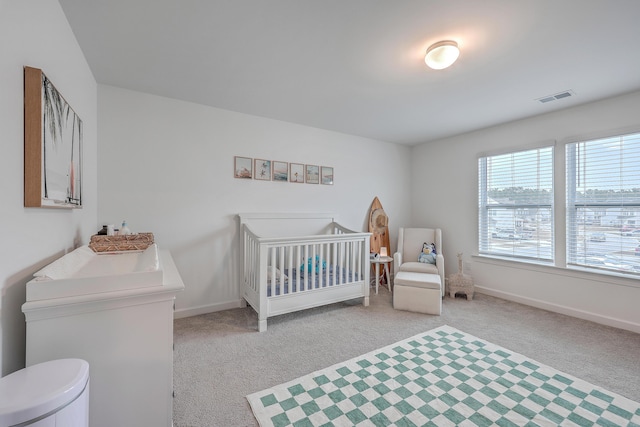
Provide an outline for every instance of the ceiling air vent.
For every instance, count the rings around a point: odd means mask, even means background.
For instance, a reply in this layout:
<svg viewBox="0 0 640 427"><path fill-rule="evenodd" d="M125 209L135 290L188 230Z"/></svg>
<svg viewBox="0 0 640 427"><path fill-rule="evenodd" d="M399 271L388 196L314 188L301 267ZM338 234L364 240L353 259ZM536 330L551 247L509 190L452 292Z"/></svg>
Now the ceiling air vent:
<svg viewBox="0 0 640 427"><path fill-rule="evenodd" d="M556 94L550 95L540 98L536 99L541 103L545 103L565 98L570 97L575 95L575 93L571 90L567 90Z"/></svg>

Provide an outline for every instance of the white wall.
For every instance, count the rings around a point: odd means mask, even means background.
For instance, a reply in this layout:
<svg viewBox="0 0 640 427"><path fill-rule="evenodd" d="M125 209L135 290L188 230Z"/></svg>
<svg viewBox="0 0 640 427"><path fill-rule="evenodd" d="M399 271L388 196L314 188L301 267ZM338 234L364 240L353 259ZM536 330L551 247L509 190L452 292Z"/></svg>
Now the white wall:
<svg viewBox="0 0 640 427"><path fill-rule="evenodd" d="M390 229L393 242L397 236L397 228L408 222L410 201L408 164L410 149L406 147L243 114L107 86L99 85L99 222L120 224L125 218L132 231L152 231L159 246L171 251L187 288L176 299L177 316L185 316L238 306L240 299L238 271L238 243L236 214L243 212L336 212L344 226L357 230L367 230L368 210L374 197L378 195L390 219ZM335 182L334 186L243 180L232 177L234 156L334 166Z"/></svg>
<svg viewBox="0 0 640 427"><path fill-rule="evenodd" d="M411 156L412 181L425 183L413 192L412 221L416 226L440 226L443 230L443 244L446 257L446 274L457 272L457 252L464 252L464 259L481 291L508 299L630 330L640 332L640 284L637 280L613 278L609 276L575 273L562 268L535 267L519 263L493 261L471 255L477 254L478 228L477 224L478 154L486 151L512 149L551 140L556 140L556 165L562 166L564 140L578 136L591 136L617 130L640 130L640 92L621 96L482 130L414 147ZM564 266L564 168L555 167L557 267Z"/></svg>
<svg viewBox="0 0 640 427"><path fill-rule="evenodd" d="M0 198L0 226L2 238L0 248L0 375L5 375L25 366L25 320L20 308L25 301L25 284L38 269L77 246L87 243L97 224L97 175L96 171L97 131L97 86L60 6L57 1L43 0L3 1L0 5L0 126L2 130L2 154L0 158ZM26 65L42 69L81 118L84 125L83 210L61 210L23 207L23 68Z"/></svg>

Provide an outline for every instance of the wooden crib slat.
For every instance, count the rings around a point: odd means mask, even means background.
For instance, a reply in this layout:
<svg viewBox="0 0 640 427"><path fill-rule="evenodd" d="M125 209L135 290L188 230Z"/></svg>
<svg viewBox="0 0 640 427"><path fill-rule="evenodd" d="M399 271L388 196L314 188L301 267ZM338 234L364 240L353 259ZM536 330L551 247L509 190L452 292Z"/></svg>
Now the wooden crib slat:
<svg viewBox="0 0 640 427"><path fill-rule="evenodd" d="M311 266L311 270L309 273L311 280L311 289L317 289L317 279L318 275L315 273L322 267L318 263L317 245L312 245Z"/></svg>
<svg viewBox="0 0 640 427"><path fill-rule="evenodd" d="M337 242L332 244L333 249L332 256L333 257L332 264L334 267L334 274L332 280L332 286L336 286L336 277L338 273L338 265L337 261L338 257L338 246Z"/></svg>
<svg viewBox="0 0 640 427"><path fill-rule="evenodd" d="M361 277L362 261L362 256L363 252L362 249L362 245L359 241L357 244L358 250L357 257L358 261L356 269L357 273L357 279L360 280L362 276Z"/></svg>
<svg viewBox="0 0 640 427"><path fill-rule="evenodd" d="M294 259L295 267L296 284L297 292L302 291L301 287L303 284L302 282L303 280L302 261L304 257L304 247L301 245L297 245L296 250L296 255Z"/></svg>
<svg viewBox="0 0 640 427"><path fill-rule="evenodd" d="M324 259L323 254L323 246L324 245L321 244L317 245L317 252L318 256L317 263L317 274L314 274L315 279L317 282L314 287L314 288L318 288L322 287L322 276L324 272L323 268L322 263Z"/></svg>
<svg viewBox="0 0 640 427"><path fill-rule="evenodd" d="M285 247L281 246L279 251L278 258L279 272L280 270L279 278L279 282L280 288L284 291L286 288L286 284L284 276L285 276L284 271L284 265Z"/></svg>
<svg viewBox="0 0 640 427"><path fill-rule="evenodd" d="M276 253L275 248L270 248L269 251L270 258L268 267L270 276L271 278L270 282L271 290L271 296L278 295L282 289L278 289L277 285L276 270Z"/></svg>
<svg viewBox="0 0 640 427"><path fill-rule="evenodd" d="M351 281L355 280L355 274L357 261L356 254L356 246L355 242L350 242L351 250L351 268L350 272L352 275Z"/></svg>
<svg viewBox="0 0 640 427"><path fill-rule="evenodd" d="M292 262L293 260L293 247L289 246L287 248L287 259L286 266L285 270L288 272L289 280L288 278L289 288L289 292L294 292L293 285L293 266Z"/></svg>
<svg viewBox="0 0 640 427"><path fill-rule="evenodd" d="M303 279L301 281L301 291L305 290L309 288L308 281L308 264L307 266L309 255L309 247L308 245L304 245L304 257L302 263L302 270L304 274L302 274Z"/></svg>
<svg viewBox="0 0 640 427"><path fill-rule="evenodd" d="M345 278L346 281L349 281L349 276L348 276L351 271L353 267L353 246L352 242L347 242L347 256L348 262L344 273L346 277Z"/></svg>
<svg viewBox="0 0 640 427"><path fill-rule="evenodd" d="M352 268L352 246L353 248L352 242L348 242L346 243L347 251L347 260L345 270L344 272L345 276L345 281L349 281L348 275Z"/></svg>
<svg viewBox="0 0 640 427"><path fill-rule="evenodd" d="M340 262L338 278L337 280L338 284L342 284L343 282L343 276L342 272L344 271L346 260L346 249L345 251L346 242L341 242L340 245L340 258L339 256Z"/></svg>
<svg viewBox="0 0 640 427"><path fill-rule="evenodd" d="M250 287L255 291L257 291L256 280L256 270L253 266L257 265L256 248L256 242L252 240L249 247L249 262L247 263L247 267L249 270L249 279Z"/></svg>
<svg viewBox="0 0 640 427"><path fill-rule="evenodd" d="M324 271L324 276L323 287L325 287L329 286L329 281L330 271L332 271L332 269L330 259L328 259L326 267ZM324 255L328 258L330 257L330 248L329 244L325 243L324 245L326 250L326 255Z"/></svg>
<svg viewBox="0 0 640 427"><path fill-rule="evenodd" d="M260 292L260 282L259 284L260 278L259 274L260 270L258 269L254 269L253 274L253 281L256 291ZM254 247L253 259L257 266L260 262L260 246L258 242L255 242Z"/></svg>
<svg viewBox="0 0 640 427"><path fill-rule="evenodd" d="M243 235L243 261L244 259L243 268L243 281L246 287L249 275L249 271L248 267L251 260L249 255L250 245L250 240L248 234L245 232Z"/></svg>

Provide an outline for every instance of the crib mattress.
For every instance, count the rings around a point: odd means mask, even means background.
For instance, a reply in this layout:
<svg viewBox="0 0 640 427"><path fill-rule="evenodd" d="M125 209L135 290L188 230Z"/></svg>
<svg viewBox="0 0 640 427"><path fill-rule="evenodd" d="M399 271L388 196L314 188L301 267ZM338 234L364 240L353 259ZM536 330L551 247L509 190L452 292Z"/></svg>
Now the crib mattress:
<svg viewBox="0 0 640 427"><path fill-rule="evenodd" d="M268 297L281 295L314 289L323 288L329 286L339 286L345 284L356 282L365 278L358 274L339 267L330 267L328 273L324 268L322 272L309 274L299 270L284 270L284 276L287 276L283 284L278 280L274 281L276 286L268 282L267 293ZM334 284L334 275L335 277L335 285Z"/></svg>

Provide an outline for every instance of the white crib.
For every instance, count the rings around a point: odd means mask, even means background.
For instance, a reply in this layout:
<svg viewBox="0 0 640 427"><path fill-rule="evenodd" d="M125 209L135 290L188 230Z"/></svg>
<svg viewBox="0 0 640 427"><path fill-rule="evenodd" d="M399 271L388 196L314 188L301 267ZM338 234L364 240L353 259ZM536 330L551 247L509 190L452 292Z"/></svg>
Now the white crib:
<svg viewBox="0 0 640 427"><path fill-rule="evenodd" d="M369 306L370 278L369 249L371 233L350 231L336 222L333 214L301 214L250 213L238 215L240 220L242 296L258 313L258 331L266 331L268 317L361 297L365 306Z"/></svg>

